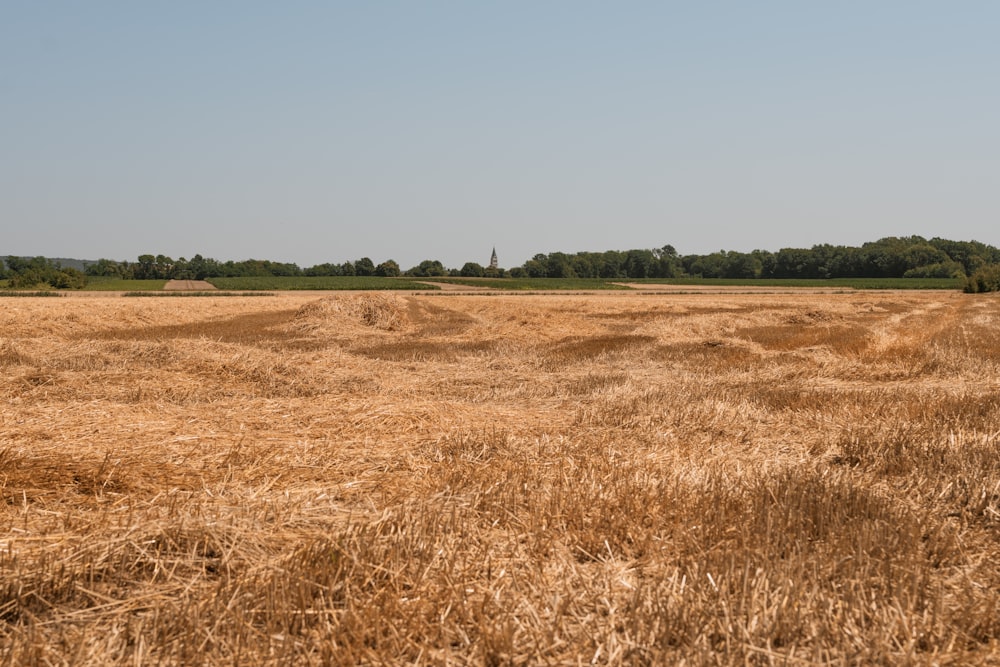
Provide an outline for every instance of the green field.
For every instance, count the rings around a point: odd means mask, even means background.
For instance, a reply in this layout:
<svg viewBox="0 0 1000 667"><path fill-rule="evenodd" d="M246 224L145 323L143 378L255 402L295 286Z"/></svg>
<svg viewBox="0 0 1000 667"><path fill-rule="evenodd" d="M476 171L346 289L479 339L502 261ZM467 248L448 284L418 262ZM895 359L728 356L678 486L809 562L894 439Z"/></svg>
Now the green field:
<svg viewBox="0 0 1000 667"><path fill-rule="evenodd" d="M908 289L962 290L965 279L899 278L780 279L714 279L692 278L654 279L508 278L484 278L434 277L418 279L373 277L300 277L253 277L209 278L208 282L221 290L242 291L333 290L429 290L440 289L428 283L444 283L511 291L586 290L621 290L630 289L621 283L652 285L737 287L751 286L784 288L801 287L857 289L861 290ZM163 290L166 280L128 280L100 277L89 277L85 291L157 292ZM0 281L0 289L7 288L7 281ZM38 286L23 291L38 292Z"/></svg>
<svg viewBox="0 0 1000 667"><path fill-rule="evenodd" d="M605 279L555 278L471 278L449 277L434 277L425 279L430 282L437 282L480 287L487 287L502 290L524 290L535 291L558 290L623 290L628 288Z"/></svg>
<svg viewBox="0 0 1000 667"><path fill-rule="evenodd" d="M865 290L882 289L962 289L965 279L949 278L850 278L824 279L715 279L693 278L676 278L674 279L622 279L622 282L644 284L654 284L692 286L722 286L743 287L750 286L773 287L839 287Z"/></svg>
<svg viewBox="0 0 1000 667"><path fill-rule="evenodd" d="M355 290L432 290L438 288L406 279L378 277L250 277L210 278L206 280L220 289L229 290Z"/></svg>
<svg viewBox="0 0 1000 667"><path fill-rule="evenodd" d="M552 278L506 278L500 279L435 277L425 279L429 281L484 287L506 290L581 290L628 289L623 283L655 285L740 287L754 286L769 287L815 287L859 289L961 289L965 279L887 278L796 279L715 279L693 278L658 279L574 279Z"/></svg>

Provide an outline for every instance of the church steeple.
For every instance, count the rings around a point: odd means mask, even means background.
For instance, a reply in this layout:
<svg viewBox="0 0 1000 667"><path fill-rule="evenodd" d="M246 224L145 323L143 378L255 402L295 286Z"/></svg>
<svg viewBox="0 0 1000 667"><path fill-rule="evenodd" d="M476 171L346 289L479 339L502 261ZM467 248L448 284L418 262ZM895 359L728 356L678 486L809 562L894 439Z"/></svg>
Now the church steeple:
<svg viewBox="0 0 1000 667"><path fill-rule="evenodd" d="M495 246L493 248L489 266L489 268L494 269L498 269L498 259L496 251Z"/></svg>

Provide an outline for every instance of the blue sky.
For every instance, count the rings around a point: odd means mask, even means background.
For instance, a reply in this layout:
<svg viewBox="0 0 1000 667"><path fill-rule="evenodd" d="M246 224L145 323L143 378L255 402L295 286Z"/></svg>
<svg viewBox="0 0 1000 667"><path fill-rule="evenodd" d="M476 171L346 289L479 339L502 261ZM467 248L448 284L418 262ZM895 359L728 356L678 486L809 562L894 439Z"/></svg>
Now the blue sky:
<svg viewBox="0 0 1000 667"><path fill-rule="evenodd" d="M503 266L517 266L538 252L649 248L671 244L683 253L861 243L885 236L915 234L1000 244L1000 3L989 1L702 2L474 1L377 2L131 1L56 2L7 0L0 7L0 254L129 259L143 253L235 259L262 258L300 263L393 258L405 268L431 258L459 268L466 260L487 263L494 244Z"/></svg>

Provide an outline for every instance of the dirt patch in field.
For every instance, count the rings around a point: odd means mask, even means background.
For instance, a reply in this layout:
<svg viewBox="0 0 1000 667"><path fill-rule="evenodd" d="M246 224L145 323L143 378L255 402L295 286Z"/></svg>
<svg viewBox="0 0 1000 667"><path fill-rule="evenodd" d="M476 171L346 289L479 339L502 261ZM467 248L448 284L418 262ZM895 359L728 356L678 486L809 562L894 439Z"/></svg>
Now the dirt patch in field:
<svg viewBox="0 0 1000 667"><path fill-rule="evenodd" d="M681 285L658 283L615 282L614 284L634 290L650 293L681 294L777 294L811 292L822 294L838 294L852 291L851 288L835 286L827 287L791 287L756 285Z"/></svg>
<svg viewBox="0 0 1000 667"><path fill-rule="evenodd" d="M164 291L213 291L217 289L214 285L206 281L200 280L171 280L167 282L163 288Z"/></svg>
<svg viewBox="0 0 1000 667"><path fill-rule="evenodd" d="M496 288L483 285L474 285L443 282L419 281L415 282L437 288L441 291L446 292L478 292L497 291Z"/></svg>

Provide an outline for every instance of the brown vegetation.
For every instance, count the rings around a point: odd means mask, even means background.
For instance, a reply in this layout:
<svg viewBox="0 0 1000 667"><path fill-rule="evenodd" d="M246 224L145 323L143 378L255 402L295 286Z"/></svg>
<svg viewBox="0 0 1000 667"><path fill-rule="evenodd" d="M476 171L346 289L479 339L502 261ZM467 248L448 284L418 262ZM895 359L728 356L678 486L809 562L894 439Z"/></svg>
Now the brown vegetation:
<svg viewBox="0 0 1000 667"><path fill-rule="evenodd" d="M15 664L858 664L1000 664L1000 353L998 300L946 293L655 295L615 293L565 296L283 296L217 299L16 299L0 303L0 663Z"/></svg>

